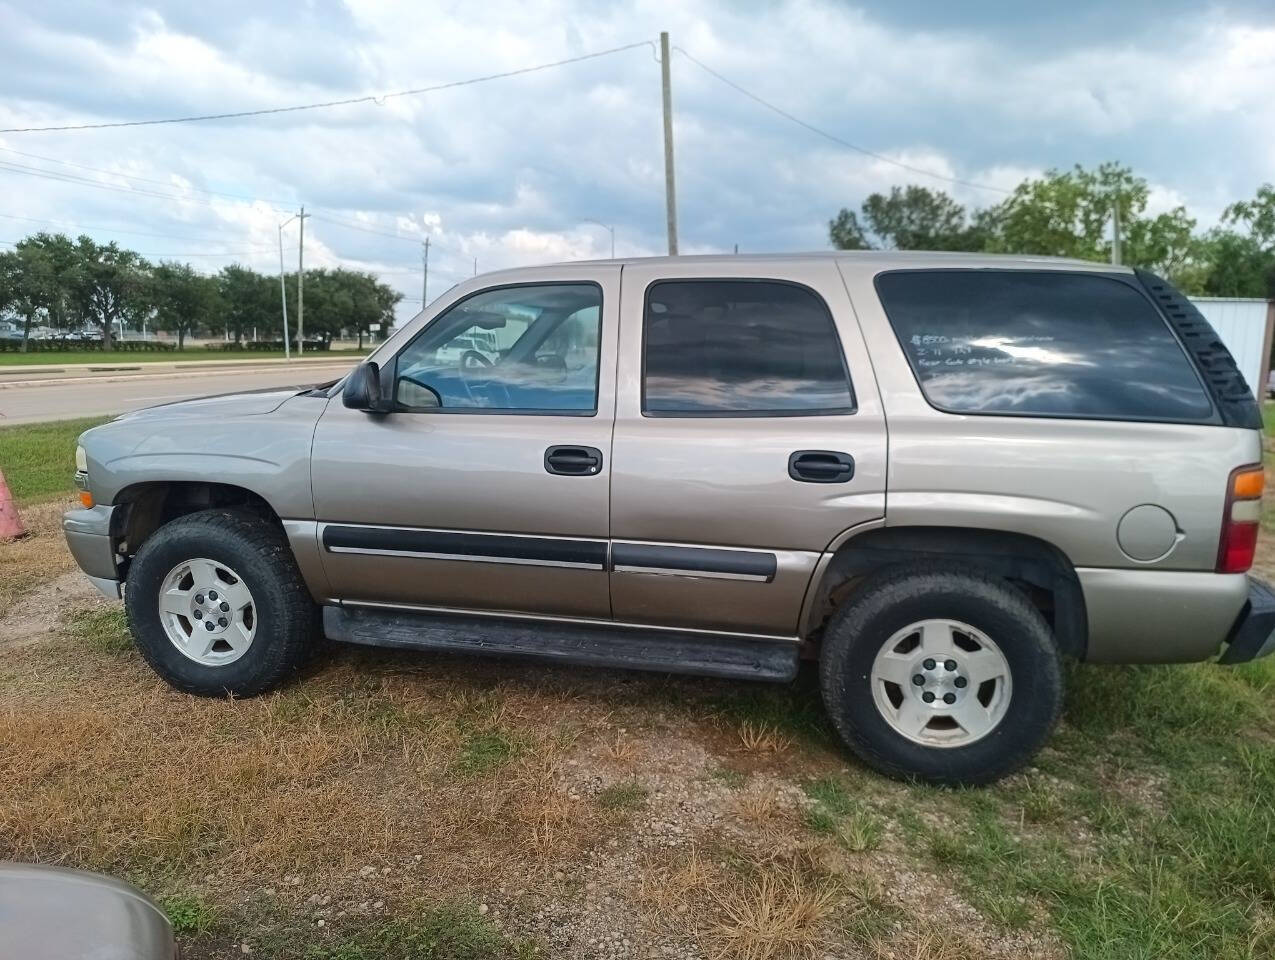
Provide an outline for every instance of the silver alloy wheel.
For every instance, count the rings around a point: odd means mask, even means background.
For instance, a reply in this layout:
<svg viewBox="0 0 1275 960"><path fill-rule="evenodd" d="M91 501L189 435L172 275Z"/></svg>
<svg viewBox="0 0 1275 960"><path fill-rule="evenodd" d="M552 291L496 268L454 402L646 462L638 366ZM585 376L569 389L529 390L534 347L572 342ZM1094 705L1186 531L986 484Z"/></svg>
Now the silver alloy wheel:
<svg viewBox="0 0 1275 960"><path fill-rule="evenodd" d="M236 661L246 653L254 639L257 622L257 613L252 595L240 576L224 564L203 557L178 563L163 579L158 599L159 616L166 634L175 647L191 660L206 666L222 666Z"/></svg>
<svg viewBox="0 0 1275 960"><path fill-rule="evenodd" d="M956 747L969 745L985 737L1003 720L1013 691L1009 665L1000 649L986 634L967 624L955 620L927 619L910 625L896 632L883 645L871 667L872 696L879 712L893 730L912 741L930 747Z"/></svg>

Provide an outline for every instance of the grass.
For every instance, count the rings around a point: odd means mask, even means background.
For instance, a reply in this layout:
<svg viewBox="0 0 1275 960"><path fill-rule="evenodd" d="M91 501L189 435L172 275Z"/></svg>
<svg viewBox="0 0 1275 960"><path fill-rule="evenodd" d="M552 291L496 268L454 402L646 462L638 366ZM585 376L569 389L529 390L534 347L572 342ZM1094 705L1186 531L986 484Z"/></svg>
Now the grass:
<svg viewBox="0 0 1275 960"><path fill-rule="evenodd" d="M197 937L208 933L215 924L217 917L216 911L200 897L187 895L163 898L160 905L178 937Z"/></svg>
<svg viewBox="0 0 1275 960"><path fill-rule="evenodd" d="M26 353L0 352L0 366L50 366L55 367L86 364L106 366L201 361L284 359L284 351L228 351L200 348L188 348L181 351L152 352L148 351L98 351L32 352ZM308 353L304 356L341 358L365 356L371 347L363 350L353 349L338 349Z"/></svg>
<svg viewBox="0 0 1275 960"><path fill-rule="evenodd" d="M312 931L295 934L284 942L272 944L271 956L277 960L430 960L529 960L542 955L537 945L529 939L510 940L469 904L444 904L421 909L409 918L376 925L367 925L358 931L338 936L327 942L320 942Z"/></svg>
<svg viewBox="0 0 1275 960"><path fill-rule="evenodd" d="M635 780L627 780L615 783L603 789L597 797L598 804L606 810L635 810L645 805L648 794L648 790Z"/></svg>
<svg viewBox="0 0 1275 960"><path fill-rule="evenodd" d="M678 954L751 960L798 960L821 955L942 959L972 956L1252 960L1275 956L1275 659L1241 666L1068 667L1064 723L1032 767L984 790L942 790L891 782L868 773L834 744L809 673L785 688L339 648L308 667L298 682L252 701L202 700L178 694L158 682L131 647L118 605L59 594L69 562L56 521L63 504L49 500L23 509L33 535L0 551L0 857L100 869L136 881L164 904L191 960L240 954L240 944L279 960L514 960L521 957L622 955L568 928L584 902L602 903L606 927L635 937L631 955L647 956L657 935ZM82 425L33 445L66 450ZM15 450L18 433L0 430L0 451ZM1265 534L1260 548L1269 563L1275 544ZM322 912L306 898L331 895Z"/></svg>
<svg viewBox="0 0 1275 960"><path fill-rule="evenodd" d="M0 426L0 468L16 501L21 505L53 497L74 495L74 455L77 436L86 430L105 422L107 418L88 418L18 426Z"/></svg>

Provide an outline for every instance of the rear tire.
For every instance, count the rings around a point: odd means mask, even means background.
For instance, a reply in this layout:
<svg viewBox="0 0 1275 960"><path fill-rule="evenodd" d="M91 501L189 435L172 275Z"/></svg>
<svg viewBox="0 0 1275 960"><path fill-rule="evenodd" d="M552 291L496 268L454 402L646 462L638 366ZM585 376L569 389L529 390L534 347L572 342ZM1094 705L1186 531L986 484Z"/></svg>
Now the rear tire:
<svg viewBox="0 0 1275 960"><path fill-rule="evenodd" d="M1002 579L948 563L929 563L880 574L862 585L829 622L822 645L819 676L826 709L844 742L869 765L888 775L948 785L975 785L991 783L1024 765L1049 737L1060 715L1063 690L1060 655L1048 624L1021 591Z"/></svg>
<svg viewBox="0 0 1275 960"><path fill-rule="evenodd" d="M124 603L138 649L154 670L176 689L202 696L253 697L278 685L304 662L317 637L317 612L283 533L268 518L243 510L215 509L180 517L161 527L145 541L129 567Z"/></svg>

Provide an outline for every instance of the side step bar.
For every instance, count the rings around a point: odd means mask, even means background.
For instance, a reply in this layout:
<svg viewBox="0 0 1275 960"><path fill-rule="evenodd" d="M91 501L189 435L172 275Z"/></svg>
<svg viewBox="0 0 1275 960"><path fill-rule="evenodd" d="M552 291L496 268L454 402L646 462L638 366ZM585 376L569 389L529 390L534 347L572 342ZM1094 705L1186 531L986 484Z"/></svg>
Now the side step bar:
<svg viewBox="0 0 1275 960"><path fill-rule="evenodd" d="M795 678L798 666L797 641L702 634L604 624L589 624L339 606L323 606L323 629L331 640L374 646L531 658L561 663L744 679L786 682Z"/></svg>

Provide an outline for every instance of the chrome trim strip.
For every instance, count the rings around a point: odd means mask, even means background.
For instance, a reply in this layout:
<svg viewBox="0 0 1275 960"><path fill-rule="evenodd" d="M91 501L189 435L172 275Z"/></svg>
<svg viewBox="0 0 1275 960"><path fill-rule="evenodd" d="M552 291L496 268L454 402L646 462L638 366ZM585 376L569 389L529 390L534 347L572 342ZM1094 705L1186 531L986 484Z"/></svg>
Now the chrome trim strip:
<svg viewBox="0 0 1275 960"><path fill-rule="evenodd" d="M650 574L655 575L744 581L765 583L771 581L770 576L712 571L638 566L623 564L613 565L612 570L617 573Z"/></svg>

